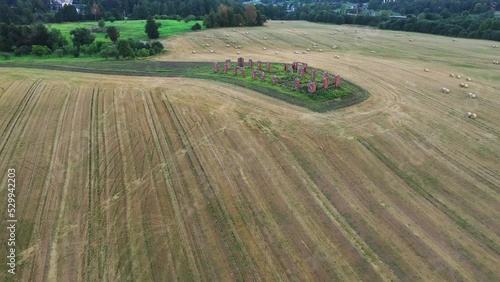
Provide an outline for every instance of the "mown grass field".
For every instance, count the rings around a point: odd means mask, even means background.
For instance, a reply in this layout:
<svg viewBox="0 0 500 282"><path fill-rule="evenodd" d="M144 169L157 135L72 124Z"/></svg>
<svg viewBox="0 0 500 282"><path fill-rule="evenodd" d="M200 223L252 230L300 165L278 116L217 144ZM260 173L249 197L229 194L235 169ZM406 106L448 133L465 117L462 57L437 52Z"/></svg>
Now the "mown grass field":
<svg viewBox="0 0 500 282"><path fill-rule="evenodd" d="M128 20L126 21L116 21L112 22L106 21L106 26L113 26L117 27L120 33L120 38L125 39L131 38L135 40L148 40L147 34L145 32L145 28L146 20ZM173 35L191 31L191 27L197 22L203 27L203 21L192 21L185 23L184 21L168 20L156 20L157 23L161 23L161 26L159 30L161 38L167 38ZM75 22L71 23L49 24L45 25L49 28L55 28L61 30L61 32L68 40L70 43L70 31L76 28L85 27L89 28L92 27L98 27L98 22ZM96 33L96 40L101 41L108 41L110 40L105 38L105 32Z"/></svg>
<svg viewBox="0 0 500 282"><path fill-rule="evenodd" d="M491 64L500 54L488 41L459 39L408 33L396 38L395 32L297 22L270 22L259 28L220 29L176 35L166 41L169 52L156 59L158 64L225 61L239 57L282 63L300 61L345 78L371 93L368 99L352 106L320 113L225 81L222 74L211 80L188 77L147 77L1 67L0 75L0 198L6 199L7 168L16 168L18 263L16 276L1 272L0 281L179 281L498 281L500 256L500 142L498 65ZM470 76L467 90L458 85ZM475 120L466 117L467 111L478 114ZM477 99L469 99L468 92L477 93ZM1 240L6 243L8 232L2 232ZM441 92L442 86L451 89L448 95ZM308 54L293 54L310 47ZM462 79L449 77L449 73L460 74ZM8 258L1 256L0 263L5 266ZM112 60L107 68L119 68Z"/></svg>

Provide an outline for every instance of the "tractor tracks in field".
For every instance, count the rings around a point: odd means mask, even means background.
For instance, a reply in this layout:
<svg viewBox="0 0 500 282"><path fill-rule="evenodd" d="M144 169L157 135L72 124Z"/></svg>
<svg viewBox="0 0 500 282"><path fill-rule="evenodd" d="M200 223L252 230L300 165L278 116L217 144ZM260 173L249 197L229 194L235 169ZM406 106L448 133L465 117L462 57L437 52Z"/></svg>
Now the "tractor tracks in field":
<svg viewBox="0 0 500 282"><path fill-rule="evenodd" d="M378 149L363 138L358 138L358 141L369 151L373 154L411 188L430 203L449 217L454 222L465 231L480 241L485 246L496 254L500 254L500 246L493 240L482 233L469 223L456 212L444 203L435 198L432 194L423 187L420 182L411 175L402 170L391 160Z"/></svg>
<svg viewBox="0 0 500 282"><path fill-rule="evenodd" d="M242 271L238 265L237 261L240 257L232 251L239 248L242 244L238 241L230 224L230 219L224 207L219 198L210 178L208 173L195 149L193 142L189 137L190 136L182 121L182 119L175 110L170 100L166 94L162 93L162 103L164 108L168 114L171 125L175 130L183 148L187 151L186 156L187 160L190 165L201 192L205 200L207 207L217 226L217 231L223 240L226 252L228 252L231 264L239 279L243 279L242 275ZM233 243L234 249L228 244ZM209 188L204 190L204 187Z"/></svg>
<svg viewBox="0 0 500 282"><path fill-rule="evenodd" d="M5 148L5 147L9 140L14 130L19 124L20 120L26 115L26 110L29 104L42 81L42 79L37 79L31 86L25 95L16 113L8 122L6 127L6 131L4 131L0 137L0 156Z"/></svg>
<svg viewBox="0 0 500 282"><path fill-rule="evenodd" d="M195 260L194 252L192 248L192 243L189 238L191 238L188 233L184 220L182 218L181 208L169 172L163 169L162 171L165 182L169 193L172 206L175 212L174 216L181 233L181 238L179 239L185 243L181 244L186 248L185 253L190 266L189 268L195 277L200 277L200 276L197 264ZM146 114L147 122L153 137L153 142L159 158L160 163L167 164L168 162L165 156L167 156L162 147L160 138L158 134L159 131L153 120L153 116L151 107L147 101L145 96L143 93L142 98Z"/></svg>
<svg viewBox="0 0 500 282"><path fill-rule="evenodd" d="M43 245L39 245L37 249L45 251L44 258L41 260L49 263L50 259L52 242L48 238L52 237L57 229L57 227L52 231L48 231L51 233L43 236L39 233L44 232L45 226L51 226L53 218L49 212L47 207L54 198L53 196L49 196L49 194L59 194L55 191L49 191L51 187L54 190L58 189L60 183L53 184L54 172L55 167L58 166L56 159L59 147L64 119L67 112L68 105L71 94L66 94L66 98L58 116L57 120L55 136L53 138L49 164L44 183L42 189L35 220L34 219L35 226L33 230L32 238L42 238ZM37 264L33 263L29 272L32 279L38 275L35 271ZM46 263L41 273L45 273L50 264ZM61 181L61 179L54 179L57 181ZM45 122L41 124L50 124Z"/></svg>

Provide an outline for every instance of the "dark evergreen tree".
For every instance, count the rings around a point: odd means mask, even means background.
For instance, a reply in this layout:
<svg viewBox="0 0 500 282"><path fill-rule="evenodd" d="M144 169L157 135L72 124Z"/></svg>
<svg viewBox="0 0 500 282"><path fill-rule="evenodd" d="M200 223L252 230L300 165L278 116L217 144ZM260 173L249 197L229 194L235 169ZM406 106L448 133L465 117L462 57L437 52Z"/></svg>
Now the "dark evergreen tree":
<svg viewBox="0 0 500 282"><path fill-rule="evenodd" d="M116 42L120 36L120 34L118 30L115 26L109 26L106 31L107 34L110 40L114 43L116 43Z"/></svg>
<svg viewBox="0 0 500 282"><path fill-rule="evenodd" d="M151 16L149 16L146 23L145 28L145 33L147 33L149 39L155 39L159 38L159 30L158 32L159 26Z"/></svg>

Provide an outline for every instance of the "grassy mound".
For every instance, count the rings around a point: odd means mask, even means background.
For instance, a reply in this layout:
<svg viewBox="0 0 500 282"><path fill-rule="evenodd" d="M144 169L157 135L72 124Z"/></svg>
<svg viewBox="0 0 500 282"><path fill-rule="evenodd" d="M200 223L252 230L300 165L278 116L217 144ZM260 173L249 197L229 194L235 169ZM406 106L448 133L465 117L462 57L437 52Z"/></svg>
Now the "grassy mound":
<svg viewBox="0 0 500 282"><path fill-rule="evenodd" d="M260 75L253 81L251 73L252 69L247 68L247 74L245 78L240 75L234 76L231 69L226 75L223 71L223 64L220 64L219 73L213 73L213 63L201 62L171 62L137 61L95 61L91 62L79 61L52 62L35 61L21 61L6 63L0 63L0 67L24 67L66 71L120 75L159 77L179 77L194 78L229 83L256 91L268 96L317 112L325 112L353 105L366 100L369 96L368 92L356 85L344 79L341 80L341 88L330 87L326 90L322 89L321 79L323 71L318 69L316 79L318 92L314 94L307 93L307 84L310 78L310 67L301 82L301 90L297 91L293 89L293 82L297 74L291 75L283 70L283 64L272 63L271 73L266 73L266 81L260 81ZM272 75L277 75L279 83L275 86L272 82ZM233 61L232 66L236 66ZM258 65L254 64L254 68Z"/></svg>

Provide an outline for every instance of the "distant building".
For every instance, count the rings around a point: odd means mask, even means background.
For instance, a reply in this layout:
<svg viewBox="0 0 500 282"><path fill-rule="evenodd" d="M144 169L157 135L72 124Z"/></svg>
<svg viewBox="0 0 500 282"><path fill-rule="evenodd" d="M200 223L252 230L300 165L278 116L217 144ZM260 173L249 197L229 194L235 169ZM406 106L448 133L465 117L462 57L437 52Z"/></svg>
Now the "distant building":
<svg viewBox="0 0 500 282"><path fill-rule="evenodd" d="M51 11L58 11L64 6L69 5L73 5L75 8L78 14L81 14L82 11L81 10L82 5L80 4L73 4L73 0L55 0L51 1Z"/></svg>

